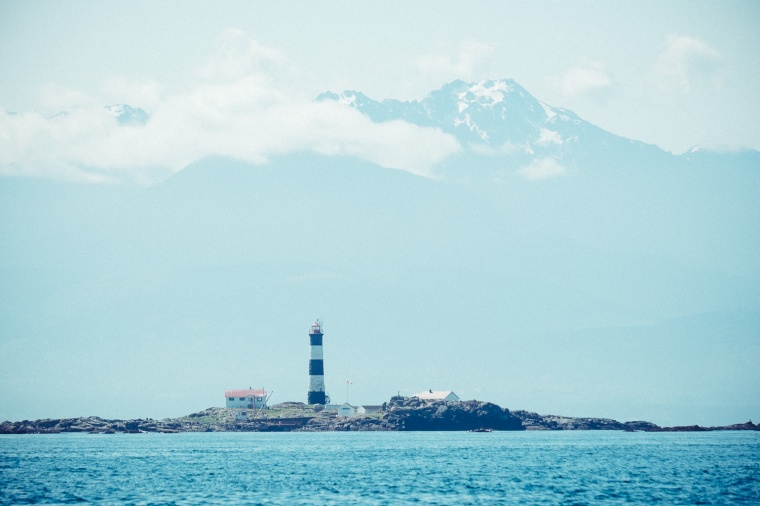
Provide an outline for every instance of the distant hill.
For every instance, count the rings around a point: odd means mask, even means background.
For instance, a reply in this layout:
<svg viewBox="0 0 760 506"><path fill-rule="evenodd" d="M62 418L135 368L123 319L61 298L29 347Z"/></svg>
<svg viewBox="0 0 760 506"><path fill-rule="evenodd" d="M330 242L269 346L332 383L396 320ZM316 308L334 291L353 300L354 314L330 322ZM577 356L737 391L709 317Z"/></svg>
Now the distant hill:
<svg viewBox="0 0 760 506"><path fill-rule="evenodd" d="M218 403L223 389L256 383L276 392L279 400L306 398L307 352L306 327L316 316L326 319L325 368L328 392L338 399L349 377L362 402L377 404L391 393L451 387L463 398L489 398L502 405L531 406L538 411L653 420L661 425L720 425L751 417L758 409L756 376L749 373L760 360L760 226L760 154L754 151L718 153L695 149L680 156L606 132L565 110L541 103L512 80L449 83L419 102L374 101L355 91L321 96L360 110L375 121L407 121L453 134L464 149L438 166L430 179L353 158L303 153L283 154L260 166L215 156L199 160L156 185L90 185L5 177L0 180L0 321L3 388L0 406L22 405L44 388L48 412L78 414L97 404L108 417L124 416L122 406L142 406L154 416L174 416ZM119 106L113 112L141 122L138 109ZM8 418L35 418L45 414L7 414Z"/></svg>

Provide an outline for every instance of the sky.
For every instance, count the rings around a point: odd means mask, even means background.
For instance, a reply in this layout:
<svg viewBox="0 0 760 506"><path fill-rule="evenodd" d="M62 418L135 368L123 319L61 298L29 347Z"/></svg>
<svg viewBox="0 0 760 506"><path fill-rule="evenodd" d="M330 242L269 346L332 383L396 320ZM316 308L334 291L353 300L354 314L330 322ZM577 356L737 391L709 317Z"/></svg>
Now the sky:
<svg viewBox="0 0 760 506"><path fill-rule="evenodd" d="M493 400L511 408L571 415L647 419L660 424L724 424L760 417L757 380L748 373L758 355L757 175L739 162L719 173L701 167L692 174L649 167L565 167L528 165L513 178L484 188L439 180L436 170L464 152L452 134L399 121L375 123L354 109L313 98L325 91L357 90L374 99L420 100L449 81L512 78L543 103L570 110L604 130L679 154L696 146L720 151L759 150L760 10L758 2L395 2L219 2L0 1L0 233L11 239L0 245L0 363L0 419L90 415L118 417L179 416L219 403L219 390L248 386L248 353L269 355L255 370L255 378L275 378L277 401L301 399L306 378L281 375L305 355L306 332L314 317L325 318L330 391L343 401L344 378L353 380L352 396L376 405L398 390L453 387L461 397ZM119 125L107 105L142 107L151 118L145 125ZM42 390L55 400L48 411L33 397ZM447 344L430 352L430 332ZM323 239L318 249L303 245L312 234Z"/></svg>
<svg viewBox="0 0 760 506"><path fill-rule="evenodd" d="M696 146L718 150L760 149L758 80L760 76L760 37L757 30L760 12L756 2L547 2L484 2L472 7L456 2L399 2L359 7L349 2L226 2L222 9L215 3L149 2L2 2L0 6L0 59L4 70L0 78L0 128L4 133L0 164L2 173L82 178L77 168L99 166L142 181L157 167L172 173L214 151L259 163L270 155L302 149L353 154L387 166L392 165L423 174L457 148L433 133L376 127L349 112L335 129L334 112L310 103L320 92L356 89L373 98L421 99L429 92L454 79L513 78L542 102L567 109L614 134L653 144L673 153L682 153ZM123 103L145 109L154 119L143 136L110 129L102 106ZM242 131L255 131L257 142L245 149L218 146L222 137L239 146L236 137ZM273 131L266 121L250 122L251 116L277 118L280 128ZM412 138L388 160L388 144ZM49 120L64 110L67 117Z"/></svg>

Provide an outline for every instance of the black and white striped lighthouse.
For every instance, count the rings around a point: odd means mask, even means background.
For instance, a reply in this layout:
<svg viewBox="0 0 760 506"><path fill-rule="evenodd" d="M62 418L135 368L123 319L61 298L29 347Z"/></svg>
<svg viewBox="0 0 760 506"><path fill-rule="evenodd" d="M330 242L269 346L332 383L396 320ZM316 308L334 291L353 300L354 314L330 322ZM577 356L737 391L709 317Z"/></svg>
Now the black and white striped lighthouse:
<svg viewBox="0 0 760 506"><path fill-rule="evenodd" d="M309 382L308 400L307 404L326 404L326 399L324 379L324 371L322 341L323 336L322 329L322 324L318 319L311 327L309 334L310 338Z"/></svg>

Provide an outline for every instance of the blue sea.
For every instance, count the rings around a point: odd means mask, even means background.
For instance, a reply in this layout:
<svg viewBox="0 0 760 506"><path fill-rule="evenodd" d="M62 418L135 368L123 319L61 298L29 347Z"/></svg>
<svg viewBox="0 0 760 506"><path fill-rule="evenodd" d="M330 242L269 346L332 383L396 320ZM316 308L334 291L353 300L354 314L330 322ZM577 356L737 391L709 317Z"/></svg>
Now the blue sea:
<svg viewBox="0 0 760 506"><path fill-rule="evenodd" d="M0 436L0 504L93 502L128 504L380 504L418 503L427 504L629 504L760 504L760 432L662 433L575 431L571 432L504 432L482 433L442 432L408 433L212 433L88 435L78 434Z"/></svg>

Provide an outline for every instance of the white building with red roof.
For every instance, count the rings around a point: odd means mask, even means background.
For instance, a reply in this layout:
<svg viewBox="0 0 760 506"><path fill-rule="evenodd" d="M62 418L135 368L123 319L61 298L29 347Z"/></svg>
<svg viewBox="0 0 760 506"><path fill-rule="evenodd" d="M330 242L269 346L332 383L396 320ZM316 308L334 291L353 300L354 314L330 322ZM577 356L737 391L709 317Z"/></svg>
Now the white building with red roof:
<svg viewBox="0 0 760 506"><path fill-rule="evenodd" d="M265 389L244 389L240 390L225 390L226 408L247 408L254 409L261 408L264 404L267 398L267 393Z"/></svg>

